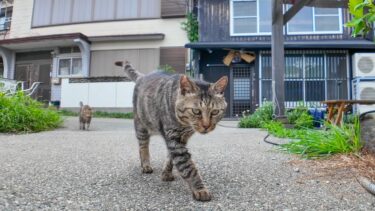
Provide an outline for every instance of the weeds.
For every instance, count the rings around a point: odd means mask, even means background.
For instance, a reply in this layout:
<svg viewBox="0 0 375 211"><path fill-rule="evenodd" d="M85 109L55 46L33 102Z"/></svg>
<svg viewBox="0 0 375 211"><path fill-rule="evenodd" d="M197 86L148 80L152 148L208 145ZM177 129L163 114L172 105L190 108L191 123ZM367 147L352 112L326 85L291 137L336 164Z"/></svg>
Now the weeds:
<svg viewBox="0 0 375 211"><path fill-rule="evenodd" d="M289 143L281 145L282 149L290 153L294 154L298 154L304 157L309 158L313 158L326 156L334 154L343 153L357 153L361 150L362 146L360 135L360 128L359 119L357 118L353 125L344 125L340 127L335 125L327 125L327 131L306 129L307 130L296 130L293 132L287 131L291 129L283 129L277 128L273 134L277 136L282 135L289 138L298 139Z"/></svg>
<svg viewBox="0 0 375 211"><path fill-rule="evenodd" d="M42 104L25 95L21 92L20 92L12 96L6 96L2 93L0 93L0 132L5 133L39 132L41 131L53 129L58 127L62 124L62 120L59 114L55 111L50 109L46 109L42 107Z"/></svg>

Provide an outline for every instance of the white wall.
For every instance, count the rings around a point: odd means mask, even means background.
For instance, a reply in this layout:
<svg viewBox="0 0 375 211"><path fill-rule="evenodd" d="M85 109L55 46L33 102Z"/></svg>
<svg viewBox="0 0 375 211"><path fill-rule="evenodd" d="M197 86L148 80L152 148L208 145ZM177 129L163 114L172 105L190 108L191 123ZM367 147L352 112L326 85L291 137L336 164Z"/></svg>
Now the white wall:
<svg viewBox="0 0 375 211"><path fill-rule="evenodd" d="M80 101L93 107L106 108L132 108L132 99L135 82L109 82L87 83L69 83L69 79L62 79L61 90L61 108L70 108L79 107L79 103Z"/></svg>

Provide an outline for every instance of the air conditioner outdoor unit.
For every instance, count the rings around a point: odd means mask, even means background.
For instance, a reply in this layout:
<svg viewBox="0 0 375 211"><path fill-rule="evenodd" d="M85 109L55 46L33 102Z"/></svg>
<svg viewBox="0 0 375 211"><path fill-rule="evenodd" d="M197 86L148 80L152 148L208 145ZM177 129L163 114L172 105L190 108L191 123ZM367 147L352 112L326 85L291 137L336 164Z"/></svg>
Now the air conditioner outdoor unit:
<svg viewBox="0 0 375 211"><path fill-rule="evenodd" d="M356 100L375 100L375 79L361 79L357 78L359 79L354 79L352 84L353 86L353 99ZM354 112L359 114L375 110L375 105L360 105L356 104L355 106L354 104Z"/></svg>
<svg viewBox="0 0 375 211"><path fill-rule="evenodd" d="M375 53L357 53L353 55L353 78L362 77L375 77Z"/></svg>

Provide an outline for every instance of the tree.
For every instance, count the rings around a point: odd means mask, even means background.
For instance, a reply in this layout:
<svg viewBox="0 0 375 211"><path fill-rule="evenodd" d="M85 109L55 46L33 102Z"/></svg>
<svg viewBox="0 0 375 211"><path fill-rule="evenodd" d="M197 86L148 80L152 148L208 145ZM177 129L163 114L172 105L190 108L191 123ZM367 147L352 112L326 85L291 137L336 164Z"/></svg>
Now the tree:
<svg viewBox="0 0 375 211"><path fill-rule="evenodd" d="M349 11L352 16L352 17L351 21L347 22L346 25L348 27L353 28L352 35L354 37L360 35L364 36L365 35L372 30L373 30L373 24L375 20L375 5L372 0L349 0Z"/></svg>

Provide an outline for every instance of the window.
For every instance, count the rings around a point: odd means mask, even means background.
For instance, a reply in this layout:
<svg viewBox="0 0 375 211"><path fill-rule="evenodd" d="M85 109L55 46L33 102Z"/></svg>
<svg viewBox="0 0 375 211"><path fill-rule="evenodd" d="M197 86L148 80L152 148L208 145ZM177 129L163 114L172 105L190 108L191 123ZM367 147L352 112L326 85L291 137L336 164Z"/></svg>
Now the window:
<svg viewBox="0 0 375 211"><path fill-rule="evenodd" d="M272 0L230 0L231 30L231 35L248 35L271 34L271 4Z"/></svg>
<svg viewBox="0 0 375 211"><path fill-rule="evenodd" d="M59 58L58 63L58 75L61 76L77 76L82 75L82 60L83 59L75 57L77 58L71 57L73 58Z"/></svg>
<svg viewBox="0 0 375 211"><path fill-rule="evenodd" d="M322 8L304 7L288 22L287 26L288 30L288 34L323 34L342 33L342 28L341 11L340 9ZM288 6L289 8L292 6Z"/></svg>
<svg viewBox="0 0 375 211"><path fill-rule="evenodd" d="M0 31L10 30L10 25L12 17L12 13L13 7L7 7L5 8L1 8L0 13Z"/></svg>
<svg viewBox="0 0 375 211"><path fill-rule="evenodd" d="M299 102L303 102L309 106L319 106L321 101L337 99L348 99L348 89L349 77L347 63L347 52L340 51L336 52L309 52L299 51L291 53L287 51L285 55L285 106L290 108L297 106ZM268 101L272 100L272 82L271 57L269 53L265 52L261 54L260 68L261 72L260 74L261 80L260 87L261 91L260 96L261 101L267 100Z"/></svg>

